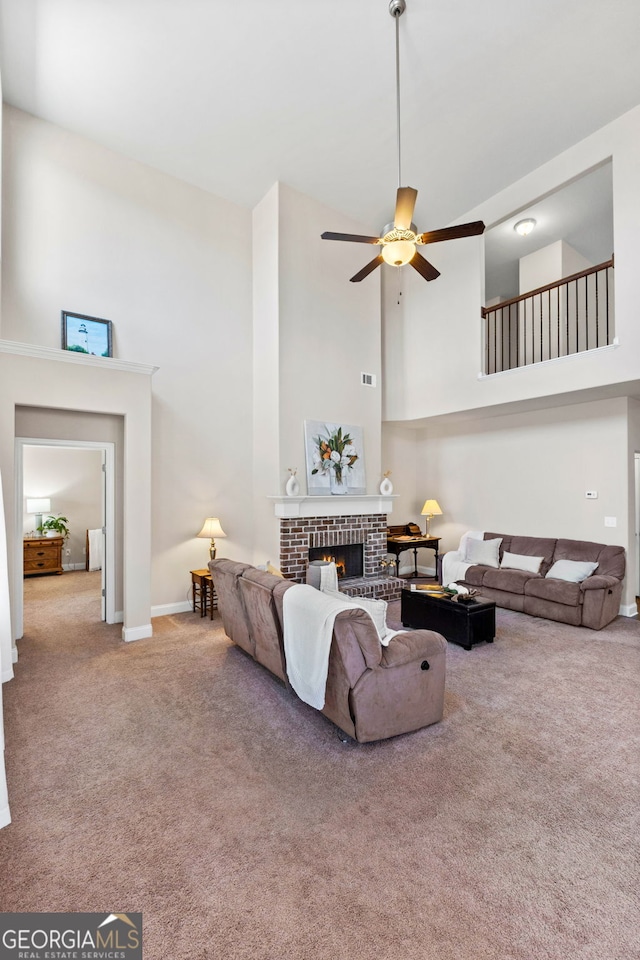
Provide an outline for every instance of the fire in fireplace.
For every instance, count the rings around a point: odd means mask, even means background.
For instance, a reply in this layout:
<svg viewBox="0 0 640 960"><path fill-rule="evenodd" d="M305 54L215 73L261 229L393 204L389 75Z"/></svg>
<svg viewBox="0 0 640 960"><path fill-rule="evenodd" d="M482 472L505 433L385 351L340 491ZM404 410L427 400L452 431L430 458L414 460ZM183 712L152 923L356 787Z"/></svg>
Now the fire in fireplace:
<svg viewBox="0 0 640 960"><path fill-rule="evenodd" d="M338 579L351 579L363 576L363 544L348 544L325 547L309 548L309 561L318 560L333 561L336 565Z"/></svg>

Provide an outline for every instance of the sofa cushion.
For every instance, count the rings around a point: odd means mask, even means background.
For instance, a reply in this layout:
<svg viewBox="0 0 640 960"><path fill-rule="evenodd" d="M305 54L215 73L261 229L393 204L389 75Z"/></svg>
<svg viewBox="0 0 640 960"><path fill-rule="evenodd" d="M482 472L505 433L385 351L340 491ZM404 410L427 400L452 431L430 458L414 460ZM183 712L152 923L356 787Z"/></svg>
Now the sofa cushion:
<svg viewBox="0 0 640 960"><path fill-rule="evenodd" d="M544 557L539 557L515 554L505 551L503 554L500 564L501 568L530 572L528 573L538 574Z"/></svg>
<svg viewBox="0 0 640 960"><path fill-rule="evenodd" d="M464 582L475 587L481 587L484 580L485 573L492 568L481 565L472 565L467 570L464 576Z"/></svg>
<svg viewBox="0 0 640 960"><path fill-rule="evenodd" d="M480 564L485 566L498 568L499 564L499 551L502 540L498 538L491 540L478 540L470 538L466 541L465 552L465 561L472 564Z"/></svg>
<svg viewBox="0 0 640 960"><path fill-rule="evenodd" d="M538 577L539 575L520 570L512 569L506 569L501 567L500 569L487 569L484 575L483 582L483 589L487 587L521 595L524 594L525 584L533 577Z"/></svg>
<svg viewBox="0 0 640 960"><path fill-rule="evenodd" d="M389 631L386 624L387 608L387 601L381 599L377 599L357 596L353 596L337 591L325 590L324 593L329 596L352 604L366 611L370 616L375 626L380 641L383 642L386 636Z"/></svg>
<svg viewBox="0 0 640 960"><path fill-rule="evenodd" d="M569 582L580 583L585 580L594 573L598 566L597 561L580 561L564 559L560 559L555 561L546 575L547 578L554 578Z"/></svg>
<svg viewBox="0 0 640 960"><path fill-rule="evenodd" d="M522 536L513 536L511 539L511 545L510 552L519 555L537 557L543 556L543 560L539 572L544 576L553 562L557 541L553 538L542 538Z"/></svg>
<svg viewBox="0 0 640 960"><path fill-rule="evenodd" d="M544 600L577 607L581 601L581 595L580 584L561 580L541 577L531 577L526 583L524 589L525 596L531 596Z"/></svg>
<svg viewBox="0 0 640 960"><path fill-rule="evenodd" d="M623 547L585 541L565 540L559 539L557 543L554 560L564 559L588 561L598 561L598 575L613 576L622 581L625 574L625 552Z"/></svg>

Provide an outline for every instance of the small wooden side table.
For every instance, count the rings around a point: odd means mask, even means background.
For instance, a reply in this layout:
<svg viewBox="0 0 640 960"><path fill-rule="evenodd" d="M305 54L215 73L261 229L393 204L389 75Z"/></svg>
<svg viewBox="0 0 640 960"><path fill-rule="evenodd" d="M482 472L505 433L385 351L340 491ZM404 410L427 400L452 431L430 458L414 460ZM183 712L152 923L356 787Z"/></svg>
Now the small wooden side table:
<svg viewBox="0 0 640 960"><path fill-rule="evenodd" d="M217 598L210 573L208 569L190 570L192 582L192 608L194 613L199 608L201 618L205 616L208 609L210 619L213 619L213 611L217 606Z"/></svg>

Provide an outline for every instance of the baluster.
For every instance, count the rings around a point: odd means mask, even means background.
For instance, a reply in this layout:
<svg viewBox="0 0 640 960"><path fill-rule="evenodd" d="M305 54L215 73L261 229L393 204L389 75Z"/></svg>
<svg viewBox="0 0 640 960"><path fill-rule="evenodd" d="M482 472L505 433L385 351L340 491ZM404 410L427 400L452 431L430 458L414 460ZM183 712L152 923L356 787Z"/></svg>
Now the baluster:
<svg viewBox="0 0 640 960"><path fill-rule="evenodd" d="M596 347L600 347L599 334L599 270L595 275L595 306L596 328Z"/></svg>

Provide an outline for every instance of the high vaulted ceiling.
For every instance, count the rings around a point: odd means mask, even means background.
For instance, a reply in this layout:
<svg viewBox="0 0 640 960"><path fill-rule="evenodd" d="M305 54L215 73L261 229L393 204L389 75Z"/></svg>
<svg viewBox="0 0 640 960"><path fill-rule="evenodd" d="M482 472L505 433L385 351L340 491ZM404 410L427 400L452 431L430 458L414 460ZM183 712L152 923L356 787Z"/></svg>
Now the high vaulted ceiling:
<svg viewBox="0 0 640 960"><path fill-rule="evenodd" d="M375 232L391 219L397 183L395 108L395 26L384 0L37 0L0 0L1 64L4 99L11 104L249 208L253 207L277 179L350 215ZM402 99L403 182L419 189L415 220L422 230L441 227L640 102L640 2L633 0L409 0L400 24Z"/></svg>

